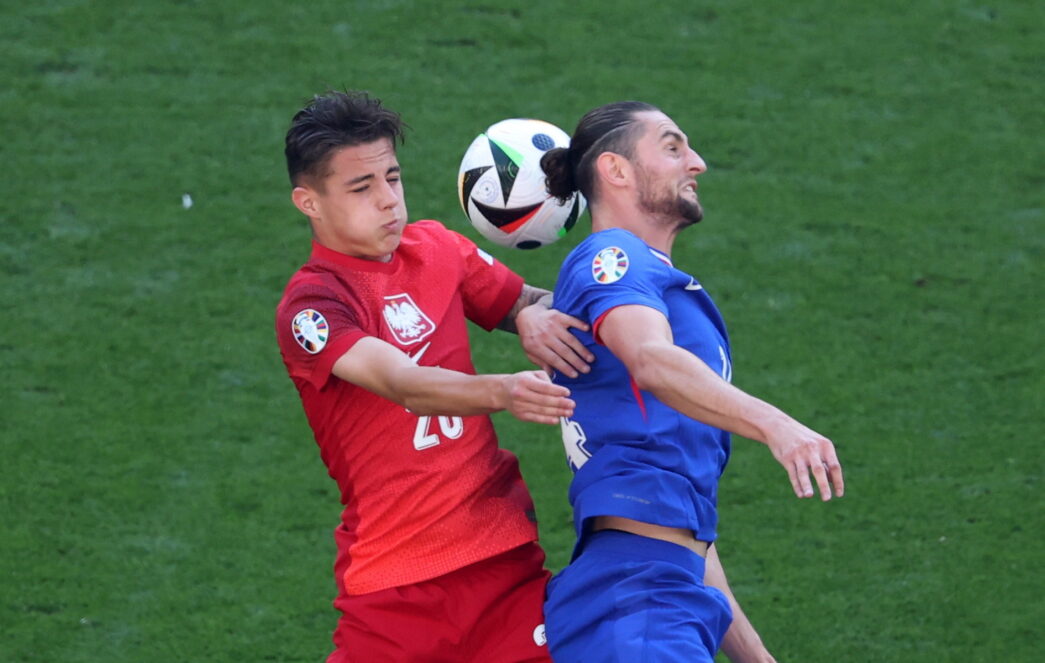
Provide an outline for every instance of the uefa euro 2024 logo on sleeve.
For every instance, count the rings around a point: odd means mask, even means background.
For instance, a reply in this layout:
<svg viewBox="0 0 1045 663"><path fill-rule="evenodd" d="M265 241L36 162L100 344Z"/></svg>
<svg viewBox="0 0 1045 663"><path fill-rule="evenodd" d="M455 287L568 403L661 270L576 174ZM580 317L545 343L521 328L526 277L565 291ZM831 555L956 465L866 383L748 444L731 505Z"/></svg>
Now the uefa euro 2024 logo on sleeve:
<svg viewBox="0 0 1045 663"><path fill-rule="evenodd" d="M311 354L317 354L325 347L329 334L329 326L323 315L314 309L304 309L295 315L292 321L292 332L295 339L301 347Z"/></svg>
<svg viewBox="0 0 1045 663"><path fill-rule="evenodd" d="M598 252L592 263L592 276L597 283L604 284L614 283L624 276L629 266L629 260L627 254L621 249L617 247L606 247Z"/></svg>

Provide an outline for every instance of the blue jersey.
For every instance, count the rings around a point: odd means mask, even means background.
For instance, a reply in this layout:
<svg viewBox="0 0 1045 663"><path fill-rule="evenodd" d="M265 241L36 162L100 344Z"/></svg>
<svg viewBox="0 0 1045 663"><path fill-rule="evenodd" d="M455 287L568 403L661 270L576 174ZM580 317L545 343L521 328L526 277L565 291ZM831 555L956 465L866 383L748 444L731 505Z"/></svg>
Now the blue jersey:
<svg viewBox="0 0 1045 663"><path fill-rule="evenodd" d="M592 333L575 332L596 358L590 373L572 379L557 373L552 380L569 388L576 403L574 418L562 420L563 439L569 464L575 473L569 493L579 540L583 537L585 520L598 515L615 515L664 526L692 529L697 539L712 542L716 536L717 483L730 454L730 434L685 416L637 387L623 363L593 337ZM669 321L676 344L693 353L726 379L731 380L731 359L725 324L711 299L696 279L673 266L668 256L648 246L634 234L621 229L611 229L590 235L568 255L560 272L554 295L555 308L589 323L596 334L601 317L620 305L644 305L662 312Z"/></svg>

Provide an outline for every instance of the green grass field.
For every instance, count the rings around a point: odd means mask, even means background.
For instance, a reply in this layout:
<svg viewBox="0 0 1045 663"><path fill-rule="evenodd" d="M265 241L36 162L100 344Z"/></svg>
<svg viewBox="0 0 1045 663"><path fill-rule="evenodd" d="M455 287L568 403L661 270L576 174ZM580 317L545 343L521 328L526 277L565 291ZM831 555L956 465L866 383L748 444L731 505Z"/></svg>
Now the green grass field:
<svg viewBox="0 0 1045 663"><path fill-rule="evenodd" d="M739 438L722 487L720 551L738 597L780 662L1037 662L1043 642L1043 461L1042 260L1045 241L1042 4L1013 0L850 3L764 1L574 2L369 0L313 3L47 0L0 5L0 116L3 120L0 261L0 662L322 661L334 626L331 535L340 508L276 349L271 317L285 281L309 253L306 223L290 204L281 143L289 118L311 94L332 86L369 89L403 113L412 130L401 155L412 218L437 218L477 239L459 210L454 187L459 158L476 133L505 116L538 116L571 130L583 111L607 101L636 97L657 104L677 120L711 167L700 186L707 220L676 242L675 262L697 274L715 297L733 333L736 385L775 403L836 441L846 470L847 496L829 504L794 499L784 474L762 446ZM561 569L573 543L559 431L498 417L502 443L517 452L536 500L550 566ZM538 286L551 287L561 258L585 231L585 219L570 238L537 252L493 251ZM474 346L480 370L503 371L527 367L513 336L477 333Z"/></svg>

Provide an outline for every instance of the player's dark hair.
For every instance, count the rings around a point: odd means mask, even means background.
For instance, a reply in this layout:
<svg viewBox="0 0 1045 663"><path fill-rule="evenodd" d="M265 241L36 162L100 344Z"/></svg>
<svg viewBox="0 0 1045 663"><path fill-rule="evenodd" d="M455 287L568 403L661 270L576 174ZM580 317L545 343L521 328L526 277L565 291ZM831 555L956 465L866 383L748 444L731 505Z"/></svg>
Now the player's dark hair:
<svg viewBox="0 0 1045 663"><path fill-rule="evenodd" d="M634 146L641 126L635 119L636 113L660 110L654 106L639 101L624 101L607 104L591 110L582 117L574 131L569 148L553 148L542 157L541 166L545 173L547 190L553 196L564 202L578 189L589 202L593 201L594 187L594 163L597 156L604 152L613 152L630 159L634 157Z"/></svg>
<svg viewBox="0 0 1045 663"><path fill-rule="evenodd" d="M330 91L321 95L317 95L293 117L285 139L285 153L288 172L292 186L298 186L303 175L320 181L328 174L327 169L330 159L337 150L386 138L391 141L393 149L404 141L404 125L399 114L383 106L381 101L362 91Z"/></svg>

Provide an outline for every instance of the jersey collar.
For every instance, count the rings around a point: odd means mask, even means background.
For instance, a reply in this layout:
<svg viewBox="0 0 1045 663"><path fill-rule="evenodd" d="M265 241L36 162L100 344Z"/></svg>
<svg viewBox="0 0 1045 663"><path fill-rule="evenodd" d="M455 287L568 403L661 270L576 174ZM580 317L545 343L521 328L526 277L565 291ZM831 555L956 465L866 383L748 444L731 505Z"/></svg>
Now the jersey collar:
<svg viewBox="0 0 1045 663"><path fill-rule="evenodd" d="M398 253L398 247L392 254L391 260L387 262L363 259L344 254L320 244L313 239L310 261L320 261L331 262L343 267L356 271L364 271L386 273L394 272L399 262Z"/></svg>
<svg viewBox="0 0 1045 663"><path fill-rule="evenodd" d="M674 267L670 257L662 252L647 245L649 252L655 257L659 259L670 267Z"/></svg>

